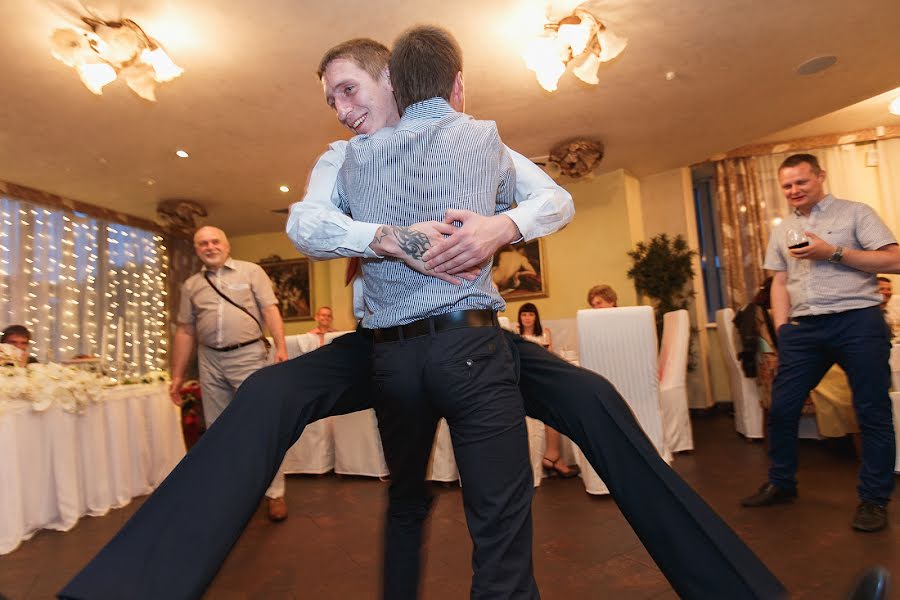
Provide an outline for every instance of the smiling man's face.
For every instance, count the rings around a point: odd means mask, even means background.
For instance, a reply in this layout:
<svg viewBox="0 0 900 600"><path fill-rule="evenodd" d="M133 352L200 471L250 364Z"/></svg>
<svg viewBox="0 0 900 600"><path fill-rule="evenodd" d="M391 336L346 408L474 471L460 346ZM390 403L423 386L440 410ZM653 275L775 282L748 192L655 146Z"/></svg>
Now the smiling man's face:
<svg viewBox="0 0 900 600"><path fill-rule="evenodd" d="M356 134L371 134L388 125L394 125L400 120L388 75L386 69L376 80L352 59L338 58L329 63L322 76L322 81L326 102L335 112L339 122Z"/></svg>

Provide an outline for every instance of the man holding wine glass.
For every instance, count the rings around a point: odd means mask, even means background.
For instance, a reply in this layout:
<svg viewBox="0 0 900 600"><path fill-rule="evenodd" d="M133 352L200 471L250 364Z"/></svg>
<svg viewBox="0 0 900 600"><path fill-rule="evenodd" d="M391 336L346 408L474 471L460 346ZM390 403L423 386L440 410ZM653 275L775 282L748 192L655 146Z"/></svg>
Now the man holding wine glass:
<svg viewBox="0 0 900 600"><path fill-rule="evenodd" d="M796 154L787 158L779 168L779 183L792 211L770 236L764 267L775 272L771 290L771 304L779 351L779 364L773 387L768 426L770 467L767 482L753 495L741 501L744 507L757 507L793 501L797 496L797 439L800 414L805 398L835 362L847 372L860 427L863 450L858 489L860 501L851 526L858 531L880 531L887 526L886 506L892 493L895 444L889 388L890 335L882 317L876 275L880 272L900 272L900 248L895 237L872 209L863 203L838 199L824 192L825 172L812 154Z"/></svg>

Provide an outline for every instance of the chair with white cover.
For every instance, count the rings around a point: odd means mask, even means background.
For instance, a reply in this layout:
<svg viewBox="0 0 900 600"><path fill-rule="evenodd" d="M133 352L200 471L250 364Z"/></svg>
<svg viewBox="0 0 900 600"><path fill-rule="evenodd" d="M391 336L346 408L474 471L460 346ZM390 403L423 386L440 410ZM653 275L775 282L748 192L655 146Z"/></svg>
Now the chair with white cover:
<svg viewBox="0 0 900 600"><path fill-rule="evenodd" d="M373 408L362 411L329 418L335 447L334 471L338 474L347 475L358 475L374 477L385 477L389 472L385 460L376 415ZM349 331L325 333L325 344L328 344L337 337L351 332Z"/></svg>
<svg viewBox="0 0 900 600"><path fill-rule="evenodd" d="M716 321L720 347L723 359L728 373L730 390L734 413L736 431L749 439L760 439L764 437L764 415L759 396L756 380L745 376L738 361L734 338L734 309L727 308L716 311Z"/></svg>
<svg viewBox="0 0 900 600"><path fill-rule="evenodd" d="M426 480L446 483L458 481L460 479L453 449L449 428L445 419L441 418L436 431L433 446L426 473Z"/></svg>
<svg viewBox="0 0 900 600"><path fill-rule="evenodd" d="M659 397L659 386L657 368L657 340L653 309L647 306L580 310L577 314L580 363L582 367L594 371L607 379L621 394L630 407L643 430L666 462L671 462L671 455L665 447ZM587 493L604 495L609 490L579 450L576 456Z"/></svg>
<svg viewBox="0 0 900 600"><path fill-rule="evenodd" d="M660 405L661 410L665 444L669 451L673 453L694 449L688 403L686 375L688 362L690 333L690 321L688 311L684 309L665 313L663 317L663 332L658 361Z"/></svg>
<svg viewBox="0 0 900 600"><path fill-rule="evenodd" d="M293 474L321 474L329 472L334 468L335 460L335 446L330 419L322 419L306 426L300 438L286 453L283 464L283 472ZM318 336L306 334L286 336L286 343L289 360L318 348ZM302 386L302 381L297 383Z"/></svg>

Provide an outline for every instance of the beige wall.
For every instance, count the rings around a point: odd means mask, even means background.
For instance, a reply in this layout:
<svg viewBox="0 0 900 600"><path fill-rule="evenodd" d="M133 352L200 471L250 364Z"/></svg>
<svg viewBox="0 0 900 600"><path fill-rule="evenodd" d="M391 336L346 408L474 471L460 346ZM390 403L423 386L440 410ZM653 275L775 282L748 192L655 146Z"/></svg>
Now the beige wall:
<svg viewBox="0 0 900 600"><path fill-rule="evenodd" d="M620 306L636 305L636 297L633 284L626 276L630 259L626 255L638 239L642 239L641 207L638 181L621 169L589 179L563 185L573 196L576 213L575 219L563 231L543 239L544 268L549 292L548 297L531 300L539 309L542 319L573 318L578 310L587 307L587 291L594 285L601 283L609 284L617 291ZM513 322L523 301L509 303L506 313Z"/></svg>

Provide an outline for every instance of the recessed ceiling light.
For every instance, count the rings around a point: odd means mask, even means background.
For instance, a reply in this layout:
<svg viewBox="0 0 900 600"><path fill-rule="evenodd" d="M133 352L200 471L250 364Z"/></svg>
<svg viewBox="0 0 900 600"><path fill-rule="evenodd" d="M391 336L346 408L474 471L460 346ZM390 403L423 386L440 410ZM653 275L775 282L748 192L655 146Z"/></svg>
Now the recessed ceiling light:
<svg viewBox="0 0 900 600"><path fill-rule="evenodd" d="M176 151L176 155L181 158L188 158L189 156L188 152L180 149Z"/></svg>
<svg viewBox="0 0 900 600"><path fill-rule="evenodd" d="M900 116L900 96L891 101L889 105L889 113Z"/></svg>
<svg viewBox="0 0 900 600"><path fill-rule="evenodd" d="M152 178L148 177L143 180L144 183L148 186L152 186L156 184L156 180Z"/></svg>
<svg viewBox="0 0 900 600"><path fill-rule="evenodd" d="M837 61L836 56L830 55L826 55L813 58L799 65L796 69L797 74L804 76L812 75L827 69L834 65Z"/></svg>
<svg viewBox="0 0 900 600"><path fill-rule="evenodd" d="M280 191L284 193L286 193L290 191L290 188L286 185L281 185L279 188Z"/></svg>

